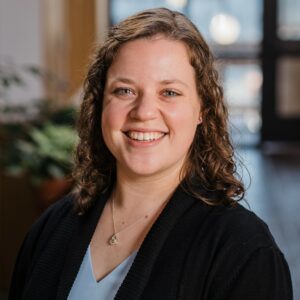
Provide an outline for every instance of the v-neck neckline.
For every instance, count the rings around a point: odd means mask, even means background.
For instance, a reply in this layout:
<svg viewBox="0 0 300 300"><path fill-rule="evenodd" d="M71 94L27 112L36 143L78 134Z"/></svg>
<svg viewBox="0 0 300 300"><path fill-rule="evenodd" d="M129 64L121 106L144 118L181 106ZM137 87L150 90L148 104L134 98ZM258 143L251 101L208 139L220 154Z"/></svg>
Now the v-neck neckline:
<svg viewBox="0 0 300 300"><path fill-rule="evenodd" d="M95 276L93 264L91 254L91 249L89 244L87 251L87 257L89 269L89 271L91 274L95 284L101 284L105 282L106 281L124 266L131 258L137 254L138 250L133 251L133 252L117 265L109 272L103 277L99 280L97 280Z"/></svg>

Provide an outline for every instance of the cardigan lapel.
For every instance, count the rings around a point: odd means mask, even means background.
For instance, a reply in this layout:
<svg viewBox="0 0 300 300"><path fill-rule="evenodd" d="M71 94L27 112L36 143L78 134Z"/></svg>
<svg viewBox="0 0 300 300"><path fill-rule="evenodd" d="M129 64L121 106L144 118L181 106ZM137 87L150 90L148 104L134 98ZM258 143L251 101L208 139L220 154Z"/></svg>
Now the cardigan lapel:
<svg viewBox="0 0 300 300"><path fill-rule="evenodd" d="M58 288L57 297L58 300L63 300L67 299L69 293L78 272L84 256L92 237L106 202L109 196L109 191L104 192L106 193L100 194L99 198L95 200L95 204L84 215L80 216L74 214L72 218L75 218L75 227L72 236L71 240L68 247L65 263L63 267Z"/></svg>
<svg viewBox="0 0 300 300"><path fill-rule="evenodd" d="M115 297L115 300L135 300L140 299L150 277L154 263L158 256L169 234L176 224L178 220L183 214L196 200L192 197L186 194L181 187L178 187L170 200L163 210L158 218L151 228L144 240L129 271Z"/></svg>

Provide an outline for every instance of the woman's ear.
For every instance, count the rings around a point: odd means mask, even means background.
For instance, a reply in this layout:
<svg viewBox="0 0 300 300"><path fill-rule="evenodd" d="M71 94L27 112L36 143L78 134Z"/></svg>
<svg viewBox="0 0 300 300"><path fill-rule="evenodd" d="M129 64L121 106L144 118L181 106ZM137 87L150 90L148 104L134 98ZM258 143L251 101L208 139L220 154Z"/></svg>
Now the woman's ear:
<svg viewBox="0 0 300 300"><path fill-rule="evenodd" d="M202 123L202 114L200 111L199 114L197 123L198 125Z"/></svg>

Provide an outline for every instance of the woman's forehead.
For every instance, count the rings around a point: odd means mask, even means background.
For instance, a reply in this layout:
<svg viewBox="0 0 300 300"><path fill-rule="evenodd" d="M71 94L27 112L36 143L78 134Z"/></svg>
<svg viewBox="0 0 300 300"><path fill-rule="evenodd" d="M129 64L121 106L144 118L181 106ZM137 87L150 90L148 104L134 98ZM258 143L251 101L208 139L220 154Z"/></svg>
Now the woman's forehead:
<svg viewBox="0 0 300 300"><path fill-rule="evenodd" d="M123 45L114 59L108 71L108 78L112 80L116 80L120 78L132 78L132 80L137 77L144 76L155 79L157 81L184 81L194 78L194 70L190 63L188 52L184 43L180 41L176 41L159 36L152 39L140 39L128 42Z"/></svg>

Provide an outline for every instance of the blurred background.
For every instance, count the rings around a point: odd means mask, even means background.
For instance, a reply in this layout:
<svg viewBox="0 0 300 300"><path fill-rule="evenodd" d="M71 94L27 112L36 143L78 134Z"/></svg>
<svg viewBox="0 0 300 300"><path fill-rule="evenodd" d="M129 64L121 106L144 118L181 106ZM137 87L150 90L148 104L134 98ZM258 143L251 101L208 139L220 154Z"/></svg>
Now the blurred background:
<svg viewBox="0 0 300 300"><path fill-rule="evenodd" d="M28 229L45 208L72 189L70 174L72 163L71 153L77 141L74 124L82 93L82 84L93 49L103 41L109 26L138 11L156 7L168 7L182 12L194 22L209 44L216 58L216 66L219 71L229 109L231 135L239 157L243 162L239 168L248 189L245 200L241 203L253 211L267 223L290 266L294 286L295 300L300 298L300 187L300 0L253 0L249 1L229 0L66 0L0 0L0 225L0 299L6 299L11 273L18 249Z"/></svg>

